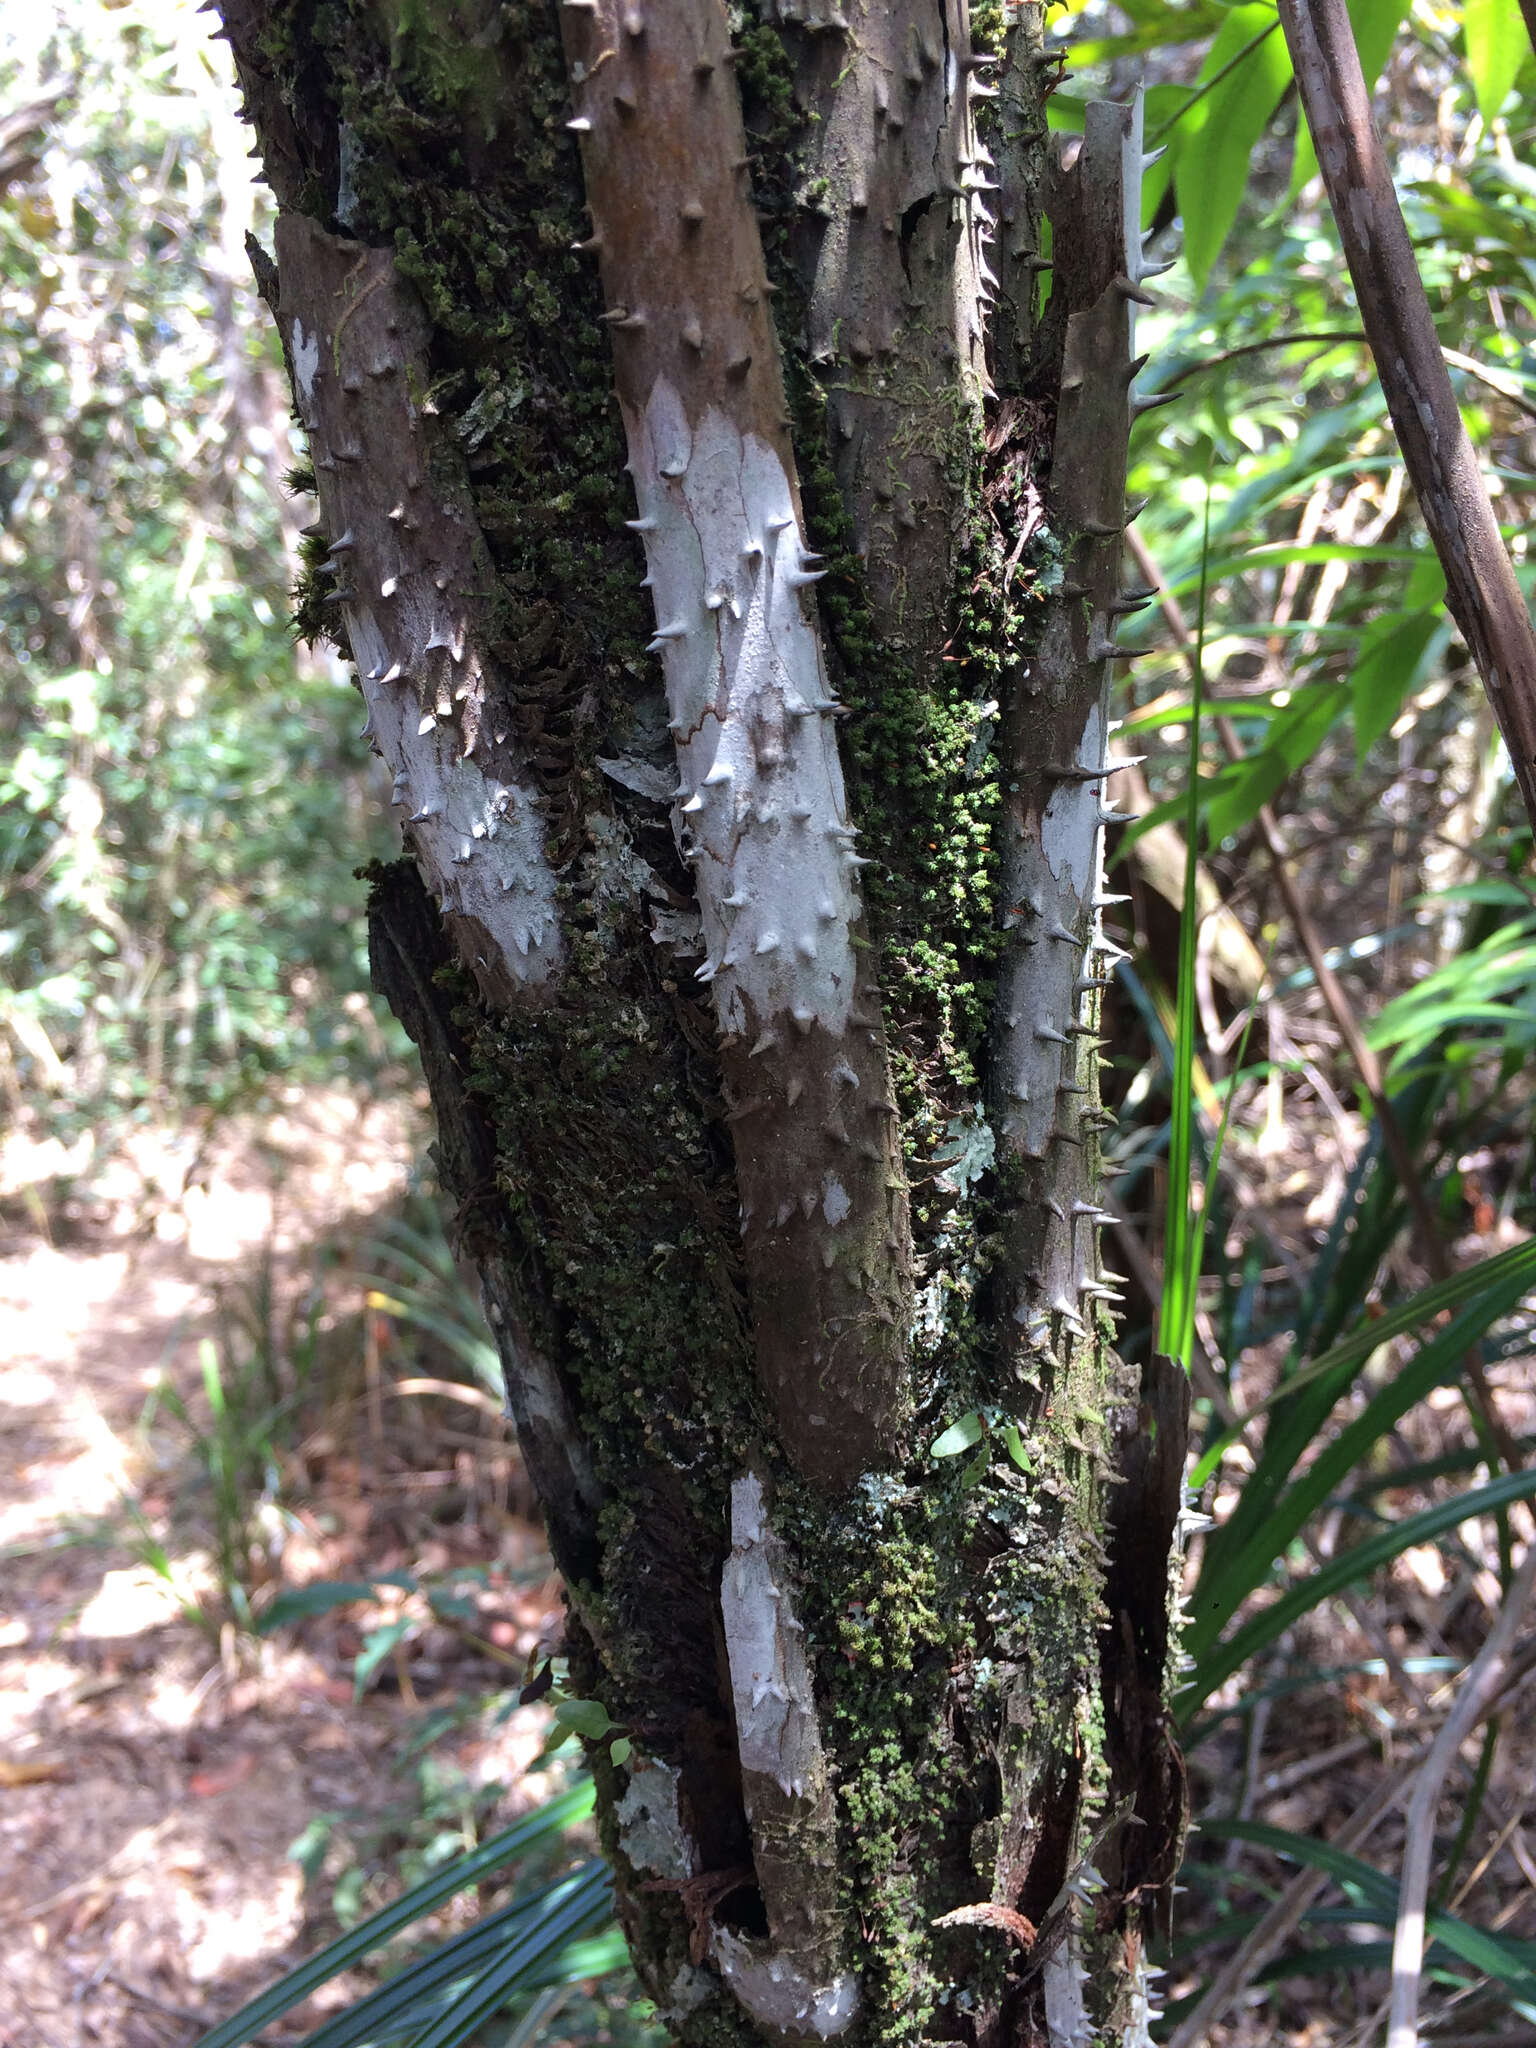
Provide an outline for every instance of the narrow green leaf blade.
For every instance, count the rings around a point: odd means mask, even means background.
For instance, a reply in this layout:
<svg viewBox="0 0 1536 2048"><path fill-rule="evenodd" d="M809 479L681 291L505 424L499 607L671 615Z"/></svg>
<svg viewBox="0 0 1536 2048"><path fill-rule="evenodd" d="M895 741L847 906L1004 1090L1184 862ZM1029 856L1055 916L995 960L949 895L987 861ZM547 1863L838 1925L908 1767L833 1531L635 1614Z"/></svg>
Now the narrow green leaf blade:
<svg viewBox="0 0 1536 2048"><path fill-rule="evenodd" d="M1291 78L1290 59L1273 8L1265 3L1233 6L1213 43L1195 87L1213 80L1229 65L1233 68L1172 128L1175 187L1184 224L1184 253L1198 290L1202 289L1236 218L1248 180L1250 158Z"/></svg>
<svg viewBox="0 0 1536 2048"><path fill-rule="evenodd" d="M483 1975L470 1991L438 2019L412 2038L412 2048L459 2048L520 1989L525 1989L533 1972L578 1935L592 1933L611 1910L606 1868L600 1865L580 1877L565 1899L552 1902L520 1940Z"/></svg>
<svg viewBox="0 0 1536 2048"><path fill-rule="evenodd" d="M1366 1913L1388 1928L1395 1924L1399 1886L1376 1868L1329 1842L1316 1840L1258 1821L1232 1820L1201 1821L1202 1832L1216 1839L1244 1840L1325 1872L1354 1890ZM1425 1934L1524 2001L1536 1999L1536 1944L1490 1933L1443 1911L1426 1915Z"/></svg>
<svg viewBox="0 0 1536 2048"><path fill-rule="evenodd" d="M1485 123L1490 123L1500 113L1513 86L1526 48L1525 24L1515 0L1464 0L1463 17L1467 62L1479 110Z"/></svg>
<svg viewBox="0 0 1536 2048"><path fill-rule="evenodd" d="M368 1634L354 1661L354 1699L361 1699L372 1677L389 1654L411 1631L415 1624L412 1619L406 1618L386 1624Z"/></svg>
<svg viewBox="0 0 1536 2048"><path fill-rule="evenodd" d="M1488 1288L1447 1327L1438 1331L1369 1401L1363 1411L1321 1449L1279 1501L1265 1514L1244 1546L1223 1559L1221 1575L1208 1585L1203 1574L1193 1598L1190 1650L1197 1658L1247 1594L1261 1584L1278 1558L1347 1477L1410 1409L1430 1394L1436 1386L1459 1376L1465 1359L1491 1324L1512 1310L1526 1290L1526 1274L1518 1269L1500 1285Z"/></svg>
<svg viewBox="0 0 1536 2048"><path fill-rule="evenodd" d="M1345 714L1349 700L1345 685L1321 685L1301 691L1283 713L1271 722L1263 747L1249 758L1241 775L1212 795L1206 816L1212 844L1243 829L1300 766L1311 758L1334 723Z"/></svg>
<svg viewBox="0 0 1536 2048"><path fill-rule="evenodd" d="M261 1615L257 1623L257 1633L266 1635L299 1619L331 1611L338 1607L356 1602L373 1600L377 1595L373 1582L353 1581L317 1581L304 1586L288 1588L278 1595Z"/></svg>
<svg viewBox="0 0 1536 2048"><path fill-rule="evenodd" d="M592 1812L596 1793L587 1779L539 1807L473 1851L411 1889L400 1898L290 1972L237 2013L205 2035L195 2048L239 2048L326 1982L348 1970L376 1948L468 1886L477 1883L554 1835L575 1826Z"/></svg>
<svg viewBox="0 0 1536 2048"><path fill-rule="evenodd" d="M1175 1697L1175 1712L1183 1724L1217 1687L1289 1628L1300 1616L1371 1573L1406 1550L1462 1523L1536 1494L1536 1471L1525 1469L1506 1475L1469 1493L1404 1519L1336 1558L1272 1603L1199 1662L1189 1684Z"/></svg>
<svg viewBox="0 0 1536 2048"><path fill-rule="evenodd" d="M985 1420L978 1411L973 1411L961 1417L942 1432L930 1447L930 1455L940 1459L956 1456L978 1443L986 1431Z"/></svg>
<svg viewBox="0 0 1536 2048"><path fill-rule="evenodd" d="M615 1726L606 1708L598 1700L581 1698L566 1698L559 1701L555 1708L555 1719L562 1725L589 1739L599 1740Z"/></svg>
<svg viewBox="0 0 1536 2048"><path fill-rule="evenodd" d="M1357 766L1362 766L1371 747L1394 721L1406 696L1417 680L1423 660L1441 621L1437 606L1403 616L1391 615L1366 630L1351 677L1351 690Z"/></svg>
<svg viewBox="0 0 1536 2048"><path fill-rule="evenodd" d="M619 1935L618 1961L612 1961L614 1929L598 1932L613 1914L607 1867L595 1859L569 1875L504 1908L407 1966L396 1976L305 2038L301 2048L368 2048L434 2026L453 2013L514 1953L522 1960L500 2000L622 1966L628 1955Z"/></svg>

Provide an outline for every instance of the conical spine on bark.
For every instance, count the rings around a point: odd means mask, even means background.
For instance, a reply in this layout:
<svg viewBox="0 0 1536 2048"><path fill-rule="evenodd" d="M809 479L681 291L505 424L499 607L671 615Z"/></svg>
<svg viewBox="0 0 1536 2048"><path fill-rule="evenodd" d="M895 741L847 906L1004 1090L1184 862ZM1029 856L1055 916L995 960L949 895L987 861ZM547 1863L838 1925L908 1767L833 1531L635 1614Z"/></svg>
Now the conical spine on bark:
<svg viewBox="0 0 1536 2048"><path fill-rule="evenodd" d="M906 1191L889 1103L890 1079L871 953L863 943L855 832L849 819L829 681L812 594L821 570L806 544L758 229L745 189L746 146L727 21L719 0L687 0L645 13L634 33L610 0L561 15L637 513L678 771L673 830L693 877L707 954L697 974L714 1004L735 1155L758 1370L788 1463L821 1494L834 1496L901 1455L911 1283ZM792 1595L756 1475L748 1473L733 1488L733 1548L721 1590L745 1807L769 1932L765 1942L710 1922L710 1956L737 1999L766 2031L823 2040L847 2029L860 2004L838 1897L835 1814L805 1655L795 1638ZM769 1722L790 1748L768 1769Z"/></svg>
<svg viewBox="0 0 1536 2048"><path fill-rule="evenodd" d="M805 242L806 344L811 361L837 367L828 402L834 428L833 462L868 574L870 600L883 623L899 627L920 664L933 656L942 642L955 554L960 540L956 480L989 383L987 340L996 223L987 202L996 185L992 154L977 130L977 111L995 89L987 82L992 56L975 50L966 0L897 0L863 10L847 45L801 47L796 79L807 120L801 188L814 194L823 229ZM781 4L779 18L798 22Z"/></svg>
<svg viewBox="0 0 1536 2048"><path fill-rule="evenodd" d="M500 1004L530 1000L561 971L563 948L541 814L524 764L480 725L485 696L482 546L467 491L445 484L454 458L434 460L431 421L415 395L427 389L426 321L415 295L398 276L391 252L334 236L302 216L285 212L276 224L280 326L314 462L331 569L344 565L348 582L335 590L368 712L365 734L392 771L394 803L408 809L408 835L427 885L440 900L463 960L489 998Z"/></svg>
<svg viewBox="0 0 1536 2048"><path fill-rule="evenodd" d="M1104 790L1116 767L1109 751L1114 626L1122 608L1120 569L1135 307L1118 285L1140 262L1141 111L1139 99L1127 106L1090 105L1081 146L1057 173L1048 203L1057 218L1052 305L1062 338L1062 374L1045 505L1052 530L1069 549L1064 592L1047 600L1038 648L1005 707L1002 737L1008 794L1003 852L1004 942L991 1073L1001 1153L1049 1184L1057 1214L1021 1220L1016 1326L1027 1361L1042 1310L1056 1320L1067 1340L1086 1333L1105 1285L1097 1256L1096 1092L1080 1072L1095 1025L1106 945L1102 921L1104 826L1114 814ZM1064 1162L1057 1154L1075 1142L1078 1157Z"/></svg>
<svg viewBox="0 0 1536 2048"><path fill-rule="evenodd" d="M878 993L861 935L860 855L852 842L829 683L811 593L820 571L806 548L758 228L746 193L744 137L727 21L718 0L689 0L645 15L643 33L627 34L611 0L561 16L585 176L609 320L637 514L679 771L675 834L694 875L707 955L697 974L713 999L732 1114L759 1368L789 1461L817 1487L836 1492L900 1453L910 1288L906 1193L890 1121L873 1107L890 1094L883 1036ZM840 1065L855 1076L852 1105L833 1072Z"/></svg>

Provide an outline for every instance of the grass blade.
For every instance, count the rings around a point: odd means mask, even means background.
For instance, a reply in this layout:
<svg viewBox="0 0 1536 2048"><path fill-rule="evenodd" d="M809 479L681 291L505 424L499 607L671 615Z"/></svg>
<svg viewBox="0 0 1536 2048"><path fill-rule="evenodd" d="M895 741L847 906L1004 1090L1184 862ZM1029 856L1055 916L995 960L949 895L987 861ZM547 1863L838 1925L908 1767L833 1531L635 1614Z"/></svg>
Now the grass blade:
<svg viewBox="0 0 1536 2048"><path fill-rule="evenodd" d="M1479 1488L1402 1520L1331 1561L1268 1606L1197 1663L1189 1682L1174 1698L1174 1711L1182 1725L1212 1692L1307 1612L1416 1544L1426 1542L1461 1523L1536 1495L1536 1471L1528 1468L1503 1476Z"/></svg>
<svg viewBox="0 0 1536 2048"><path fill-rule="evenodd" d="M1265 1823L1233 1819L1202 1821L1202 1833L1211 1838L1241 1840L1261 1846L1289 1859L1324 1871L1356 1893L1365 1915L1385 1927L1395 1926L1398 1897L1397 1882L1351 1854L1324 1841L1303 1837ZM1536 1943L1487 1932L1448 1913L1433 1912L1426 1916L1426 1933L1520 2003L1522 2010L1536 2006Z"/></svg>
<svg viewBox="0 0 1536 2048"><path fill-rule="evenodd" d="M569 1897L540 1916L539 1922L486 1971L468 1993L422 2032L412 2037L411 2048L459 2048L516 1993L525 1988L534 1968L579 1934L591 1932L596 1921L611 1911L608 1872L602 1863L589 1865Z"/></svg>
<svg viewBox="0 0 1536 2048"><path fill-rule="evenodd" d="M282 1978L235 2015L203 2036L195 2048L238 2048L319 1987L359 1962L365 1955L469 1885L478 1882L553 1835L565 1832L592 1813L596 1795L589 1780L550 1800L462 1858L418 1884L393 1903Z"/></svg>
<svg viewBox="0 0 1536 2048"><path fill-rule="evenodd" d="M613 1913L606 1865L594 1859L572 1874L500 1910L423 1957L306 2038L301 2048L364 2048L439 2024L447 2013L458 2014L510 1954L520 1956L526 1965L502 1993L502 1999L604 1972L592 1967L595 1960L612 1969L628 1959L620 1941L617 1957L594 1956L590 1937Z"/></svg>
<svg viewBox="0 0 1536 2048"><path fill-rule="evenodd" d="M1184 823L1185 865L1180 926L1172 1074L1168 1182L1158 1348L1188 1370L1192 1356L1195 1304L1203 1231L1196 1235L1192 1198L1196 1000L1195 973L1198 918L1198 857L1201 793L1199 772L1211 500L1210 483L1207 477L1197 624L1192 661L1193 685ZM1204 1206L1208 1206L1214 1180L1214 1172L1206 1178Z"/></svg>
<svg viewBox="0 0 1536 2048"><path fill-rule="evenodd" d="M1272 1566L1315 1513L1401 1417L1439 1385L1459 1378L1467 1353L1491 1323L1513 1309L1527 1289L1527 1276L1518 1268L1491 1287L1421 1348L1412 1358L1318 1454L1239 1547L1221 1553L1218 1570L1209 1577L1203 1568L1193 1599L1186 1647L1197 1660L1220 1632L1243 1599L1263 1582Z"/></svg>

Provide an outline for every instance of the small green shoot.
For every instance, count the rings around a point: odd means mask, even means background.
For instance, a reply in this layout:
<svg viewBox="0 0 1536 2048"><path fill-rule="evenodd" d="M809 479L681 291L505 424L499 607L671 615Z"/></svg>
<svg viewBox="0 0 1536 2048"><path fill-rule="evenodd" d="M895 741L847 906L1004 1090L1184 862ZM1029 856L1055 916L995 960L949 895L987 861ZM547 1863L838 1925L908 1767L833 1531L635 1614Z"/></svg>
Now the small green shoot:
<svg viewBox="0 0 1536 2048"><path fill-rule="evenodd" d="M1207 475L1195 645L1184 824L1185 862L1179 944L1162 1287L1158 1348L1189 1371L1193 1350L1195 1313L1207 1215L1215 1181L1212 1168L1198 1218L1193 1200L1194 1072L1196 1056L1196 965L1200 807L1200 757L1211 503L1210 480Z"/></svg>

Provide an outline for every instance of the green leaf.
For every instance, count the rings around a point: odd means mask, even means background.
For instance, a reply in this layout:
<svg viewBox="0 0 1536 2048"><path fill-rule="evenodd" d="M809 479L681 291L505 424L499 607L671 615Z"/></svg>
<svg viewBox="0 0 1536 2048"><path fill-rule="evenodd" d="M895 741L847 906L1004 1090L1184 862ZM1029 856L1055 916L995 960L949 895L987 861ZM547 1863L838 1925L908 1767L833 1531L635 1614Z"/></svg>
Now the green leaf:
<svg viewBox="0 0 1536 2048"><path fill-rule="evenodd" d="M1172 182L1175 163L1175 152L1171 147L1165 154L1156 146L1165 134L1176 132L1175 124L1189 103L1189 88L1175 83L1155 83L1146 88L1144 94L1144 132L1149 142L1149 153L1155 158L1143 171L1141 190L1142 227L1149 229ZM1048 108L1054 103L1054 94Z"/></svg>
<svg viewBox="0 0 1536 2048"><path fill-rule="evenodd" d="M1437 1386L1459 1376L1465 1359L1491 1324L1513 1310L1527 1291L1528 1274L1519 1266L1500 1283L1488 1287L1446 1327L1439 1330L1370 1398L1362 1412L1319 1448L1302 1474L1238 1542L1215 1546L1209 1573L1203 1568L1193 1600L1187 1647L1197 1660L1246 1595L1262 1583L1273 1564L1335 1491L1405 1414Z"/></svg>
<svg viewBox="0 0 1536 2048"><path fill-rule="evenodd" d="M1175 1711L1181 1723L1224 1681L1291 1627L1303 1615L1405 1551L1465 1522L1536 1494L1536 1471L1526 1469L1506 1475L1476 1490L1407 1518L1330 1561L1264 1609L1200 1662L1190 1683L1175 1696Z"/></svg>
<svg viewBox="0 0 1536 2048"><path fill-rule="evenodd" d="M373 1582L349 1581L317 1581L305 1586L286 1589L276 1597L261 1615L256 1625L258 1634L265 1635L304 1617L328 1612L350 1603L373 1600L377 1595Z"/></svg>
<svg viewBox="0 0 1536 2048"><path fill-rule="evenodd" d="M1420 549L1385 545L1317 542L1304 544L1282 542L1248 547L1212 559L1208 574L1212 586L1233 574L1295 563L1308 564L1372 562L1424 563L1426 554ZM1191 568L1168 574L1166 586L1175 596L1187 596L1197 587L1200 573L1198 563ZM1309 472L1306 479L1310 482L1318 472ZM1254 517L1263 508L1253 507Z"/></svg>
<svg viewBox="0 0 1536 2048"><path fill-rule="evenodd" d="M1438 560L1421 559L1410 573L1399 603L1364 628L1351 676L1357 767L1362 766L1369 749L1394 720L1403 700L1418 681L1425 656L1441 622L1445 582Z"/></svg>
<svg viewBox="0 0 1536 2048"><path fill-rule="evenodd" d="M335 1827L335 1816L328 1814L319 1814L312 1817L300 1834L289 1846L286 1854L288 1860L297 1864L302 1872L307 1886L314 1883L320 1873Z"/></svg>
<svg viewBox="0 0 1536 2048"><path fill-rule="evenodd" d="M984 1444L974 1457L962 1469L960 1475L960 1485L963 1490L970 1490L980 1483L987 1471L990 1463L990 1444Z"/></svg>
<svg viewBox="0 0 1536 2048"><path fill-rule="evenodd" d="M947 1458L956 1456L976 1445L987 1432L987 1423L980 1411L971 1411L949 1426L930 1446L930 1455L937 1458Z"/></svg>
<svg viewBox="0 0 1536 2048"><path fill-rule="evenodd" d="M1200 1266L1193 1212L1194 1070L1197 1056L1195 967L1198 924L1199 819L1202 791L1199 773L1209 581L1211 490L1209 473L1206 480L1184 807L1184 857L1170 1097L1168 1184L1165 1205L1163 1280L1158 1319L1158 1348L1189 1371Z"/></svg>
<svg viewBox="0 0 1536 2048"><path fill-rule="evenodd" d="M556 1704L554 1714L557 1722L584 1737L594 1740L602 1739L616 1725L600 1701L586 1699L566 1698Z"/></svg>
<svg viewBox="0 0 1536 2048"><path fill-rule="evenodd" d="M1357 767L1362 767L1372 745L1394 721L1406 695L1418 681L1424 658L1442 621L1438 604L1403 616L1393 613L1373 622L1361 637L1361 650L1351 674L1351 687Z"/></svg>
<svg viewBox="0 0 1536 2048"><path fill-rule="evenodd" d="M491 1967L432 2024L413 2037L412 2048L456 2048L473 2037L516 1993L527 1988L530 1974L579 1933L590 1933L612 1911L605 1867L599 1864L566 1881L566 1896L555 1895L547 1909Z"/></svg>
<svg viewBox="0 0 1536 2048"><path fill-rule="evenodd" d="M1502 109L1514 82L1526 49L1526 32L1517 0L1464 0L1463 17L1467 62L1479 110L1485 123L1491 123Z"/></svg>
<svg viewBox="0 0 1536 2048"><path fill-rule="evenodd" d="M1201 1831L1213 1838L1248 1841L1295 1861L1323 1871L1348 1887L1369 1916L1385 1927L1395 1926L1399 1889L1396 1882L1360 1859L1326 1841L1301 1836L1265 1823L1245 1820L1201 1820ZM1444 1912L1429 1912L1425 1922L1426 1935L1523 2000L1536 1999L1536 1945L1487 1932Z"/></svg>
<svg viewBox="0 0 1536 2048"><path fill-rule="evenodd" d="M217 1348L212 1339L204 1338L199 1341L198 1353L205 1390L215 1422L223 1420L227 1407Z"/></svg>
<svg viewBox="0 0 1536 2048"><path fill-rule="evenodd" d="M1242 829L1284 784L1313 755L1330 729L1345 712L1349 701L1346 685L1322 684L1303 689L1281 715L1272 720L1262 749L1248 758L1236 780L1224 784L1211 796L1207 812L1208 832L1213 845Z"/></svg>
<svg viewBox="0 0 1536 2048"><path fill-rule="evenodd" d="M1536 1025L1536 1010L1530 997L1536 985L1536 934L1528 917L1499 927L1482 945L1458 955L1388 1003L1366 1031L1372 1046L1398 1048L1394 1068L1425 1051L1447 1026L1458 1027L1464 1048L1472 1023L1488 1023L1511 1043L1525 1042Z"/></svg>
<svg viewBox="0 0 1536 2048"><path fill-rule="evenodd" d="M1342 1394L1365 1361L1383 1345L1472 1300L1492 1299L1508 1277L1518 1274L1536 1281L1536 1243L1528 1241L1434 1284L1397 1303L1385 1316L1363 1324L1325 1353L1282 1382L1272 1393L1243 1413L1243 1427L1270 1409L1289 1408L1296 1394L1325 1382L1323 1415ZM1221 1533L1224 1537L1235 1529L1241 1516L1252 1507L1260 1520L1269 1513L1273 1494L1263 1495L1262 1481L1275 1463L1276 1446L1267 1439L1258 1466L1243 1489L1237 1513ZM1241 1430L1226 1431L1199 1459L1189 1481L1196 1490L1203 1485ZM1310 1441L1310 1432L1290 1449L1274 1478L1274 1488L1282 1486ZM1214 1538L1207 1546L1208 1558L1217 1545Z"/></svg>
<svg viewBox="0 0 1536 2048"><path fill-rule="evenodd" d="M1007 1453L1018 1469L1027 1474L1033 1472L1033 1465L1024 1447L1017 1424L1009 1422L1000 1433Z"/></svg>
<svg viewBox="0 0 1536 2048"><path fill-rule="evenodd" d="M616 1768L627 1764L632 1754L632 1744L629 1738L621 1736L615 1739L610 1746L609 1752L610 1760Z"/></svg>
<svg viewBox="0 0 1536 2048"><path fill-rule="evenodd" d="M412 1619L407 1618L384 1625L368 1634L354 1662L354 1699L361 1699L370 1681L386 1657L411 1631L415 1625Z"/></svg>
<svg viewBox="0 0 1536 2048"><path fill-rule="evenodd" d="M428 1606L435 1618L470 1623L478 1620L479 1610L477 1603L468 1595L448 1590L431 1589L427 1594Z"/></svg>
<svg viewBox="0 0 1536 2048"><path fill-rule="evenodd" d="M1181 115L1172 130L1173 177L1184 225L1184 253L1196 286L1200 292L1234 222L1248 182L1250 158L1292 76L1290 60L1273 6L1256 2L1231 8L1195 83L1211 87Z"/></svg>
<svg viewBox="0 0 1536 2048"><path fill-rule="evenodd" d="M561 1834L589 1816L596 1800L591 1780L585 1780L530 1813L443 1871L436 1873L285 1976L240 2011L205 2035L195 2048L240 2048L331 1979L356 1966L366 1955L470 1885L476 1884L554 1835Z"/></svg>
<svg viewBox="0 0 1536 2048"><path fill-rule="evenodd" d="M490 1994L493 1975L499 1980L494 1993L500 2003L541 1988L622 1967L628 1953L610 1938L591 1939L613 1915L607 1867L595 1860L534 1893L511 1903L406 1967L399 1974L306 2037L301 2048L365 2048L408 2035L414 2045L432 2037L431 2031L460 2021L467 2000Z"/></svg>

